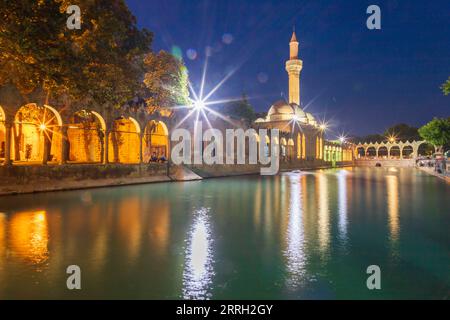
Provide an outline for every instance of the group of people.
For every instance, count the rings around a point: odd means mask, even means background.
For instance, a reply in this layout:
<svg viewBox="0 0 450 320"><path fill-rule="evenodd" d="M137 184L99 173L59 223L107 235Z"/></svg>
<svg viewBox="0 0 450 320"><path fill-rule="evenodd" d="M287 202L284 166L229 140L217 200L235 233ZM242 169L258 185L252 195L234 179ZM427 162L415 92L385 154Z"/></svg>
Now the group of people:
<svg viewBox="0 0 450 320"><path fill-rule="evenodd" d="M149 160L149 163L163 163L167 162L167 158L163 152L159 157L156 153L157 152L153 152Z"/></svg>

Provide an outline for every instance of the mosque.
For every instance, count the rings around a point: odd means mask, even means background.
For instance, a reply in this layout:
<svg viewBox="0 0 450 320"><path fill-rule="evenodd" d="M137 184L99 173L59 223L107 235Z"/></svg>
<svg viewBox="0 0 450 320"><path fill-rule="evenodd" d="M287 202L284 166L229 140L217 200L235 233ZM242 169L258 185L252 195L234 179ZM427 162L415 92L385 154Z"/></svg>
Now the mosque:
<svg viewBox="0 0 450 320"><path fill-rule="evenodd" d="M294 30L289 44L290 48L290 57L286 64L286 69L289 79L289 101L281 100L275 102L269 109L265 118L260 118L255 121L254 126L259 129L280 129L280 147L282 159L287 162L304 161L351 161L352 157L352 151L342 147L340 144L324 140L324 127L320 126L312 114L304 111L301 107L300 82L300 75L303 68L303 61L299 59L299 43Z"/></svg>

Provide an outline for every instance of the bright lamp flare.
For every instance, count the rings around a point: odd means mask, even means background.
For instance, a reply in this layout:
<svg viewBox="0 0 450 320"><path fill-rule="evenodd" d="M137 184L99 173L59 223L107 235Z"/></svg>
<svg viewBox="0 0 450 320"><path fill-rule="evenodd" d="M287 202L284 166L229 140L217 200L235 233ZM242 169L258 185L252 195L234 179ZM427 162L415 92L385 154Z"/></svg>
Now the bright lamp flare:
<svg viewBox="0 0 450 320"><path fill-rule="evenodd" d="M199 110L200 110L204 109L206 105L205 106L205 102L201 100L196 100L198 101L194 101L193 105L194 109Z"/></svg>
<svg viewBox="0 0 450 320"><path fill-rule="evenodd" d="M342 136L340 138L339 136L339 140L342 144L343 143L346 141L346 138Z"/></svg>
<svg viewBox="0 0 450 320"><path fill-rule="evenodd" d="M319 130L325 131L327 128L328 127L324 124L320 124L319 128L321 129Z"/></svg>
<svg viewBox="0 0 450 320"><path fill-rule="evenodd" d="M47 128L46 123L45 125L44 123L39 126L39 127L41 131L45 131Z"/></svg>

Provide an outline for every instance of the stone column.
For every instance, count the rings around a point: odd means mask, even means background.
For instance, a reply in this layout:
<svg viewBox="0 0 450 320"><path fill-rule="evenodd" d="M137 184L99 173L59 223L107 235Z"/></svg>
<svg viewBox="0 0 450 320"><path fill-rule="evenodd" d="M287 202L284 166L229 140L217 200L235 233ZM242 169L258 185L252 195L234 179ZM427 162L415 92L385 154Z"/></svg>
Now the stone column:
<svg viewBox="0 0 450 320"><path fill-rule="evenodd" d="M11 165L12 164L11 159L11 132L13 124L10 122L5 122L5 156L4 165L7 166Z"/></svg>
<svg viewBox="0 0 450 320"><path fill-rule="evenodd" d="M144 135L142 132L138 134L140 140L139 147L139 163L142 164L143 162L143 143Z"/></svg>
<svg viewBox="0 0 450 320"><path fill-rule="evenodd" d="M60 164L66 164L68 159L67 160L68 145L67 140L68 142L68 127L64 125L62 126L61 127L61 147Z"/></svg>
<svg viewBox="0 0 450 320"><path fill-rule="evenodd" d="M106 128L104 132L104 136L103 138L104 140L102 153L103 157L103 164L108 164L109 162L109 139L110 129Z"/></svg>

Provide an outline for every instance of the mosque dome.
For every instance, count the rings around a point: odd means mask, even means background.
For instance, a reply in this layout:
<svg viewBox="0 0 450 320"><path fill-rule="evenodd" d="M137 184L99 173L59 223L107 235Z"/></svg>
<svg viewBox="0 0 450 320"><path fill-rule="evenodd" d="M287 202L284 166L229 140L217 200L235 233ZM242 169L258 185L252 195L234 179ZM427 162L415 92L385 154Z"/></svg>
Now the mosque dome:
<svg viewBox="0 0 450 320"><path fill-rule="evenodd" d="M275 121L290 120L294 117L295 113L295 109L290 105L286 102L282 100L275 102L271 107L268 112L268 117L271 121Z"/></svg>
<svg viewBox="0 0 450 320"><path fill-rule="evenodd" d="M306 116L308 120L308 123L313 125L317 125L317 123L315 119L311 113L306 113Z"/></svg>

